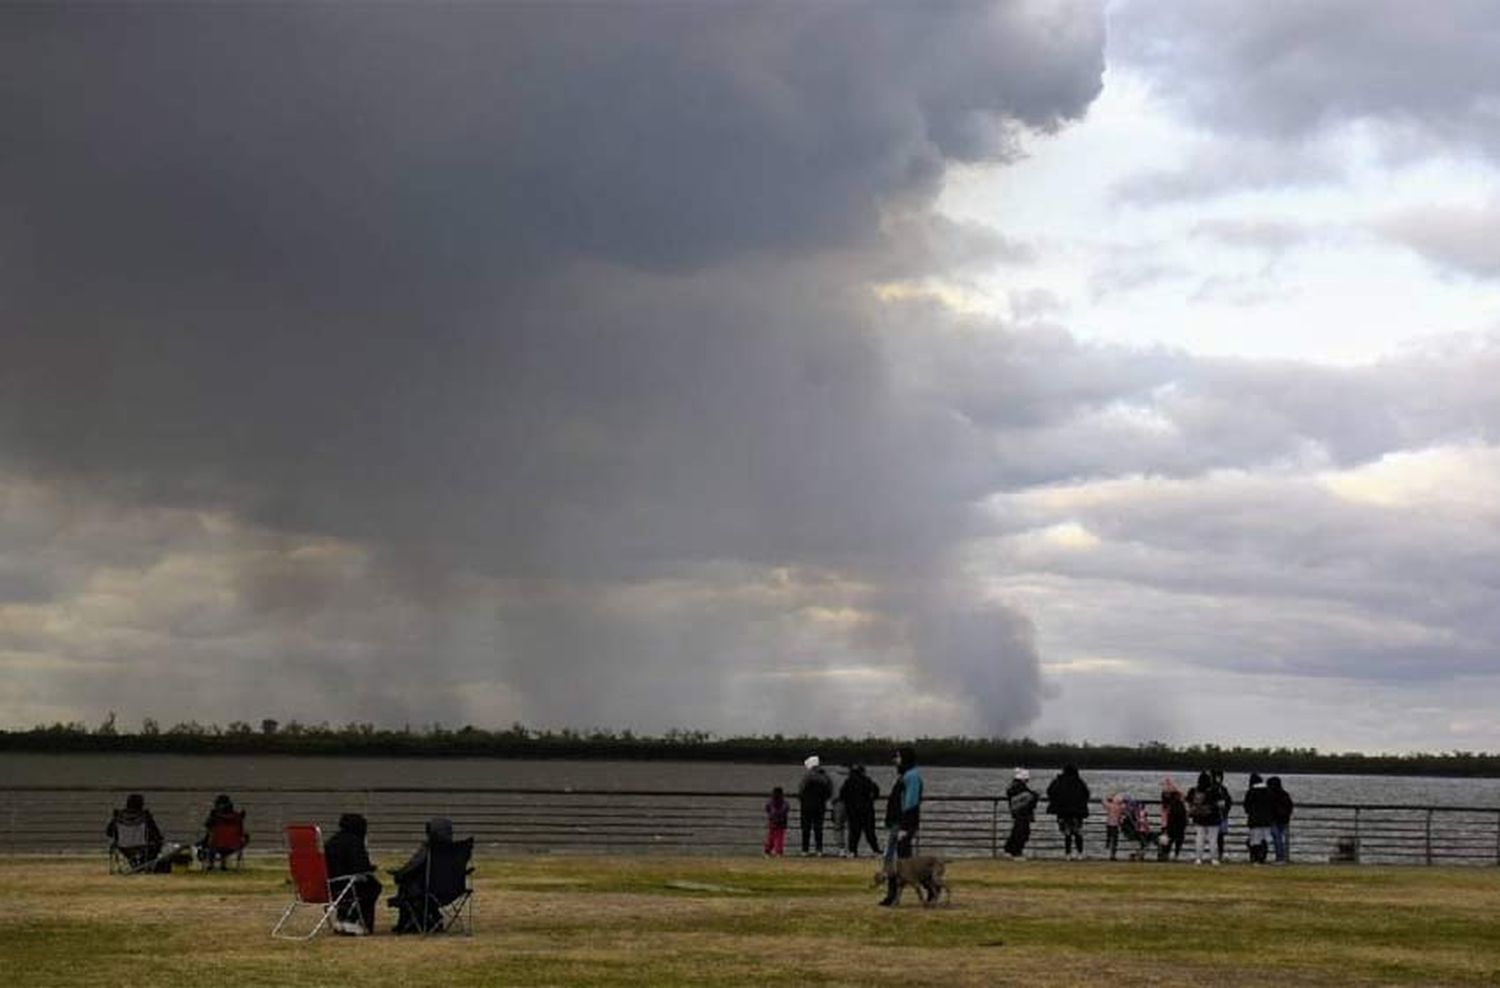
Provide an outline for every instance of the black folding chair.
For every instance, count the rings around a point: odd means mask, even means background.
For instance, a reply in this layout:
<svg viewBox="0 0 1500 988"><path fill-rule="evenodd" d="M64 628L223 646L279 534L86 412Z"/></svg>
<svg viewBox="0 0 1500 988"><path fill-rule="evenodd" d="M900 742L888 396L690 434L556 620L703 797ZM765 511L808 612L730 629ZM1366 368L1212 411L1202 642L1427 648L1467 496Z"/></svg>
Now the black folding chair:
<svg viewBox="0 0 1500 988"><path fill-rule="evenodd" d="M423 889L419 892L414 890L398 894L399 906L410 913L422 934L445 932L473 935L473 890L471 886L473 841L471 837L460 841L430 843L427 848Z"/></svg>

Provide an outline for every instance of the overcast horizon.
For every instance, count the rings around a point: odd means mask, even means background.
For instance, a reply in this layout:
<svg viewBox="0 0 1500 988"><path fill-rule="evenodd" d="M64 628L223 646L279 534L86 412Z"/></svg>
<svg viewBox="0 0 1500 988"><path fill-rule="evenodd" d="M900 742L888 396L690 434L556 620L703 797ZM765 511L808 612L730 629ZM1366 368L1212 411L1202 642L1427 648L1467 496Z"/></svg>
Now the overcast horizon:
<svg viewBox="0 0 1500 988"><path fill-rule="evenodd" d="M60 722L303 721L864 736L966 735L1092 742L1296 746L1335 751L1500 751L1500 59L1500 6L1475 0L1304 0L1293 3L1002 0L996 3L227 4L10 4L0 9L0 730Z"/></svg>

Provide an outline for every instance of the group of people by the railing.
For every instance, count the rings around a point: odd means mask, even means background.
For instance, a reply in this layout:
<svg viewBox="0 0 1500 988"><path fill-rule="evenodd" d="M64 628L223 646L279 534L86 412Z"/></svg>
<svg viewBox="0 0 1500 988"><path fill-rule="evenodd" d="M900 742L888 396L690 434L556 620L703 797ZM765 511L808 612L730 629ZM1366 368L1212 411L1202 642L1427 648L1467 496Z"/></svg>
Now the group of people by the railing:
<svg viewBox="0 0 1500 988"><path fill-rule="evenodd" d="M862 764L852 763L847 767L845 779L837 786L816 754L804 760L804 773L797 788L802 854L806 856L824 854L825 820L831 820L835 829L836 851L840 856L856 856L862 839L876 856L883 853L876 832L876 806L881 788L869 775ZM775 787L765 809L768 827L764 853L768 856L783 855L789 808L783 787Z"/></svg>
<svg viewBox="0 0 1500 988"><path fill-rule="evenodd" d="M1147 859L1154 845L1157 861L1179 860L1190 823L1195 829L1194 864L1223 862L1234 802L1220 769L1201 771L1194 785L1185 794L1170 776L1161 780L1159 826L1153 827L1147 804L1122 792L1112 792L1102 800L1105 828L1105 849L1110 860L1116 860L1122 838L1135 849L1127 852L1133 860ZM1290 824L1295 804L1278 776L1266 779L1252 772L1241 804L1246 817L1248 857L1253 864L1289 861ZM1046 812L1055 817L1064 842L1064 858L1070 860L1084 858L1083 825L1090 813L1091 793L1075 766L1067 764L1046 788ZM1025 849L1042 795L1031 787L1029 770L1018 767L1004 795L1013 823L1004 848L1007 858L1024 859Z"/></svg>
<svg viewBox="0 0 1500 988"><path fill-rule="evenodd" d="M923 786L913 746L903 745L894 754L896 776L886 801L886 845L883 851L875 831L875 808L881 789L860 763L850 764L844 782L837 788L816 754L804 759L804 772L797 790L803 856L824 854L824 822L831 808L839 836L837 854L857 857L862 838L875 855L883 855L888 875L888 891L881 905L892 905L898 900L894 861L911 858L920 820ZM768 857L783 856L791 809L783 787L777 786L763 808L767 826L763 852Z"/></svg>
<svg viewBox="0 0 1500 988"><path fill-rule="evenodd" d="M1116 790L1100 800L1104 816L1105 852L1110 860L1117 860L1122 842L1132 860L1179 861L1191 825L1195 835L1194 863L1222 863L1235 801L1220 769L1201 771L1195 784L1184 792L1170 776L1161 780L1159 812L1154 823L1148 803ZM837 787L817 755L808 756L796 791L803 856L824 854L824 820L832 817L838 837L837 854L857 856L862 839L874 854L890 856L890 847L883 852L873 826L880 787L859 763L848 765L843 783ZM1038 809L1055 818L1067 860L1083 860L1085 825L1095 798L1075 765L1065 765L1041 793L1032 788L1030 770L1018 767L1003 795L1012 823L1003 852L1010 859L1024 859ZM1251 773L1241 804L1246 819L1248 856L1252 864L1289 861L1289 831L1294 805L1280 778ZM777 786L764 806L767 828L763 851L767 857L783 856L792 807L784 788ZM898 758L897 787L907 780ZM901 814L888 808L887 827ZM915 752L911 750L911 767L915 768Z"/></svg>

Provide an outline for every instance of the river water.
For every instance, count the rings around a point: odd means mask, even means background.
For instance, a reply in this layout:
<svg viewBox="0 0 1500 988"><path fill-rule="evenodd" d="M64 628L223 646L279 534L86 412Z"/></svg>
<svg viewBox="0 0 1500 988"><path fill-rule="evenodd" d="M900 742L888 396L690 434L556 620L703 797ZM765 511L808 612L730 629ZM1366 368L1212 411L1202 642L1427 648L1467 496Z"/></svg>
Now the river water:
<svg viewBox="0 0 1500 988"><path fill-rule="evenodd" d="M512 788L765 792L777 784L794 790L803 766L707 762L369 758L323 757L0 753L0 787L39 785L93 787L149 791L154 787L188 787L228 791L251 788L363 788L367 787ZM1283 775L1284 785L1299 803L1388 804L1500 808L1500 780L1346 775ZM947 796L996 796L1009 784L1013 768L927 767L922 769L929 793ZM1089 770L1082 774L1097 798L1117 790L1148 799L1158 793L1163 772ZM1033 786L1041 791L1056 771L1056 767L1031 766ZM895 776L891 766L870 766L869 772L885 791ZM1237 801L1246 786L1247 776L1231 773L1226 780ZM1194 782L1186 772L1173 775L1184 790ZM828 766L837 780L843 768Z"/></svg>

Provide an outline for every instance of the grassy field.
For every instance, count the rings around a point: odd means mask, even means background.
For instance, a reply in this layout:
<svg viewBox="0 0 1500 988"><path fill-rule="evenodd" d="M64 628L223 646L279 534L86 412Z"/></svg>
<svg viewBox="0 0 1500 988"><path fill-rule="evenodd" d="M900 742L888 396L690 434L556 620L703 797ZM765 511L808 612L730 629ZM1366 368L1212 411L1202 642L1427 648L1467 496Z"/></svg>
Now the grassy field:
<svg viewBox="0 0 1500 988"><path fill-rule="evenodd" d="M956 861L950 867L952 907L923 909L910 892L899 909L877 909L871 862L803 859L540 856L478 860L476 936L419 938L389 936L390 914L375 938L322 936L308 944L273 941L267 934L291 894L280 861L260 858L240 872L111 877L100 858L0 858L0 986L190 986L387 985L1047 985L1154 984L1269 985L1500 984L1500 870L1307 866L1268 868L1106 863Z"/></svg>

